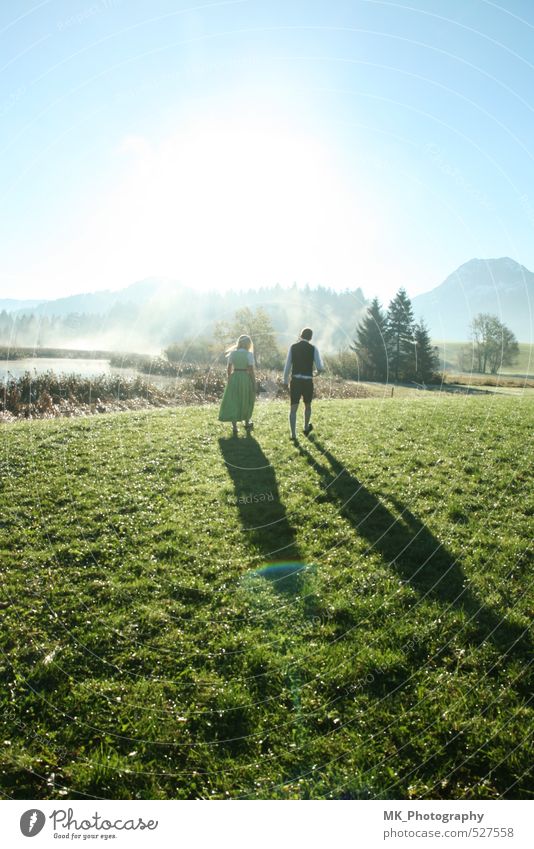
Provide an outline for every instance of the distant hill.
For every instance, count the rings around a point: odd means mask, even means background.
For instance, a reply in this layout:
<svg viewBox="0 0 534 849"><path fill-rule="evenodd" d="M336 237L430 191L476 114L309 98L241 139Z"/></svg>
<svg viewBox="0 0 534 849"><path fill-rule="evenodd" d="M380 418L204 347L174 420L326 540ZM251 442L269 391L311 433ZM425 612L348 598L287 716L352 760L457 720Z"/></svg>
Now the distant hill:
<svg viewBox="0 0 534 849"><path fill-rule="evenodd" d="M34 314L45 316L63 316L76 314L93 315L100 315L105 314L119 305L128 304L134 306L140 306L158 301L170 304L176 302L184 292L184 288L178 283L157 278L148 278L141 281L136 282L120 290L101 290L93 292L76 294L56 299L39 302L35 302L36 307L29 310ZM24 311L30 309L30 302L22 302Z"/></svg>
<svg viewBox="0 0 534 849"><path fill-rule="evenodd" d="M265 309L270 316L282 347L294 340L302 327L308 324L314 328L318 344L327 352L347 347L353 339L355 328L368 306L361 289L340 292L324 287L308 288L272 286L244 291L198 291L185 287L176 281L148 278L117 291L108 290L76 295L40 303L32 308L27 303L3 319L0 311L0 341L14 345L157 352L173 341L210 337L216 321L232 319L236 311L243 307Z"/></svg>
<svg viewBox="0 0 534 849"><path fill-rule="evenodd" d="M518 340L524 342L534 342L534 273L512 259L506 257L495 259L473 259L462 265L442 283L431 291L414 297L412 301L416 317L425 319L434 339L465 341L469 338L469 326L474 316L481 312L496 314L515 334Z"/></svg>
<svg viewBox="0 0 534 849"><path fill-rule="evenodd" d="M313 325L318 343L326 352L348 347L368 303L361 289L341 292L324 287L308 288L273 286L244 291L197 291L172 280L147 278L116 291L106 290L43 301L0 300L0 344L157 352L171 342L189 338L210 336L216 321L230 319L239 307L265 308L270 315L282 346L294 338L304 324ZM435 340L468 341L471 318L481 312L496 313L512 330L520 342L534 342L533 322L534 304L534 274L511 258L473 259L461 266L435 289L412 298L415 316L425 319Z"/></svg>
<svg viewBox="0 0 534 849"><path fill-rule="evenodd" d="M24 309L35 310L33 309L44 302L41 300L33 300L29 299L21 300L7 298L9 299L0 299L0 312L5 311L9 313Z"/></svg>

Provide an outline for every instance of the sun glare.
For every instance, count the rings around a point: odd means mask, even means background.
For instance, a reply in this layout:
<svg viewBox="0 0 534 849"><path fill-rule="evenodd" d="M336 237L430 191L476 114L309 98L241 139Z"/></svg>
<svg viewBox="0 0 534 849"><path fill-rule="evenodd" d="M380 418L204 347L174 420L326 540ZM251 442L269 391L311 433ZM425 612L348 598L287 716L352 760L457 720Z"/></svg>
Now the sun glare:
<svg viewBox="0 0 534 849"><path fill-rule="evenodd" d="M141 137L124 139L119 151L126 159L126 173L94 217L89 229L103 266L117 269L121 279L137 279L144 274L163 274L199 288L300 283L354 285L362 246L374 238L372 218L364 201L338 172L333 151L313 137L278 126L246 120L236 123L201 120L157 145Z"/></svg>

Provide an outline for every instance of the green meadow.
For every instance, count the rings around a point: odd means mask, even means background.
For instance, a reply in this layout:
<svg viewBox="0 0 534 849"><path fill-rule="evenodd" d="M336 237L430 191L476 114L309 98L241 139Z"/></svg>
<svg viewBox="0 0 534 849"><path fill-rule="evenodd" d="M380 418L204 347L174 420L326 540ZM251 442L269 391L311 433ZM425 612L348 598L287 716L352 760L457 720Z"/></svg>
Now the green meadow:
<svg viewBox="0 0 534 849"><path fill-rule="evenodd" d="M285 402L258 403L253 437L232 439L213 405L4 425L2 430L0 540L1 590L0 788L5 796L20 798L70 798L461 799L532 798L532 618L534 611L532 580L533 497L531 457L534 399L498 396L464 397L429 393L419 397L316 402L312 439L288 440Z"/></svg>
<svg viewBox="0 0 534 849"><path fill-rule="evenodd" d="M499 370L499 374L504 375L518 375L521 377L534 377L534 344L522 342L520 342L518 356L514 363L510 365L504 366ZM438 347L440 362L449 370L453 372L458 371L458 359L462 348L469 348L471 343L467 342L445 341L442 340L433 342Z"/></svg>

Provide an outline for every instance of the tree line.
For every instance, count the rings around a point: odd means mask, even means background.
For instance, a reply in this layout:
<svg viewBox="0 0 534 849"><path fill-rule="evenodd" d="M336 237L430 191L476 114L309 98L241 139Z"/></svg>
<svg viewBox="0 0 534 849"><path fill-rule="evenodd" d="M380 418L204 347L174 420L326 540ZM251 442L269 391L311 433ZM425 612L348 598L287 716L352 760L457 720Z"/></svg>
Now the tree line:
<svg viewBox="0 0 534 849"><path fill-rule="evenodd" d="M329 290L309 291L287 290L284 305L276 303L268 308L244 306L232 313L231 318L209 322L209 333L188 337L184 331L192 320L180 315L181 326L167 327L167 334L176 339L163 350L170 363L214 363L223 359L225 350L244 332L254 339L256 362L261 369L281 369L285 354L278 342L283 326L287 344L298 330L296 322L306 323L309 311L321 317L314 322L317 340L327 337L338 346L338 354L326 358L332 372L348 379L361 379L382 382L414 382L425 384L438 378L439 360L437 347L433 346L428 328L423 320L415 321L411 300L402 287L384 310L376 296L365 310L348 349L339 351L340 321L348 323L350 314L357 320L362 313L363 294L336 293L334 315ZM142 336L150 317L138 313L139 308L127 302L115 304L105 315L77 314L50 316L31 313L11 314L0 312L0 345L39 347L91 338L97 343L100 333L117 340L119 329L129 324ZM520 351L513 332L495 316L481 313L471 322L471 345L461 348L458 365L461 371L495 374L503 366L512 364ZM330 332L333 327L337 335Z"/></svg>
<svg viewBox="0 0 534 849"><path fill-rule="evenodd" d="M328 358L331 370L337 373L340 357L345 365L343 376L380 381L399 381L416 380L422 383L429 382L437 372L438 364L437 349L432 346L429 333L423 322L415 323L411 303L403 288L397 294L385 313L376 297L372 302L357 329L355 341L350 347L351 353ZM282 368L285 351L280 350L274 325L267 311L261 308L255 310L245 307L236 311L231 320L216 322L211 339L186 340L172 344L165 349L165 353L171 362L189 361L201 357L214 361L243 333L249 334L253 340L256 363L260 368L277 369ZM321 338L321 324L317 328L317 339Z"/></svg>
<svg viewBox="0 0 534 849"><path fill-rule="evenodd" d="M372 301L367 313L357 328L354 341L350 348L356 354L359 376L365 379L376 381L415 381L422 384L430 382L435 378L439 365L438 349L432 344L429 332L423 320L415 321L411 302L405 290L401 287L385 311L376 297Z"/></svg>
<svg viewBox="0 0 534 849"><path fill-rule="evenodd" d="M97 293L64 299L58 303L56 315L54 302L41 304L37 307L14 312L0 311L0 344L16 347L74 347L78 341L85 348L91 344L98 348L133 351L159 350L173 344L196 339L195 348L200 338L212 340L217 323L233 324L235 313L245 308L255 313L263 309L268 315L279 340L291 339L305 315L308 322L318 324L320 320L327 335L330 349L337 349L350 332L351 326L365 311L367 302L361 289L338 291L322 286L316 288L278 285L247 290L203 291L179 287L159 293L156 283L153 290L148 283L144 286L134 284L118 293L105 293L107 301Z"/></svg>
<svg viewBox="0 0 534 849"><path fill-rule="evenodd" d="M438 348L432 344L430 334L424 320L415 321L411 302L405 290L401 287L385 311L375 296L362 321L357 326L355 338L349 352L344 352L330 359L331 368L346 377L352 377L381 382L414 382L425 384L439 379L439 363ZM471 345L462 347L458 367L463 371L496 374L500 368L513 363L519 354L519 347L513 332L494 315L479 313L472 321L470 327Z"/></svg>

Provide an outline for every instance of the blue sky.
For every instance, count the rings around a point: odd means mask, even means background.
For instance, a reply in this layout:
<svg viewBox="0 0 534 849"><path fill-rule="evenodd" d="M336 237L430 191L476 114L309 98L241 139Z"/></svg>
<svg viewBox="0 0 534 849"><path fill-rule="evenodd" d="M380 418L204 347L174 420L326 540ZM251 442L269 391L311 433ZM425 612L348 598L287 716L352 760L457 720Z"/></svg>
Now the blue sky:
<svg viewBox="0 0 534 849"><path fill-rule="evenodd" d="M1 230L0 297L56 297L75 292L120 287L154 274L203 288L300 283L358 287L385 300L402 284L411 295L431 289L468 258L509 255L534 270L534 4L528 0L409 0L405 3L368 0L251 0L197 3L192 0L20 0L0 3L0 226Z"/></svg>

